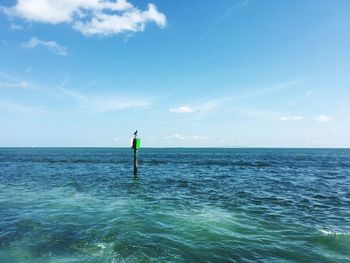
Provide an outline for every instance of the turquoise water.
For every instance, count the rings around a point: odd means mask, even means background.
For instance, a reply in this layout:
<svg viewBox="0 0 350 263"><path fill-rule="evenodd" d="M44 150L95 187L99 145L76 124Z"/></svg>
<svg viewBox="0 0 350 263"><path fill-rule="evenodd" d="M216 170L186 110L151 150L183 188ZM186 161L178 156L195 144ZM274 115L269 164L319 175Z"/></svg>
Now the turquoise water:
<svg viewBox="0 0 350 263"><path fill-rule="evenodd" d="M350 262L350 150L320 149L140 149L140 177L133 180L132 164L132 151L128 149L77 149L73 148L11 149L2 148L0 152L0 263L25 262Z"/></svg>

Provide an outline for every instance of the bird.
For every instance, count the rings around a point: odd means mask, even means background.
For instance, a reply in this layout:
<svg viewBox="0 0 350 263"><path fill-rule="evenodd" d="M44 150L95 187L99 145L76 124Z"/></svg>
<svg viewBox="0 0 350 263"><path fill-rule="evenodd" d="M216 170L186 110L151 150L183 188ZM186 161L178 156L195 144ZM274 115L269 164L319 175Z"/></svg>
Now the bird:
<svg viewBox="0 0 350 263"><path fill-rule="evenodd" d="M137 136L138 131L137 130L134 132L134 136Z"/></svg>

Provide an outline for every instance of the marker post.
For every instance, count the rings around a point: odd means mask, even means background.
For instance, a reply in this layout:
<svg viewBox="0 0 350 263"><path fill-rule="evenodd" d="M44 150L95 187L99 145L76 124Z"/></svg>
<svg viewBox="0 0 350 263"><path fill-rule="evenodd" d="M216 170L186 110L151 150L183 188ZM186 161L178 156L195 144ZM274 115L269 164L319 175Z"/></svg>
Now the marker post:
<svg viewBox="0 0 350 263"><path fill-rule="evenodd" d="M132 147L134 151L134 176L135 178L138 177L138 151L140 148L140 138L137 137L137 130L134 134L133 143L132 142Z"/></svg>

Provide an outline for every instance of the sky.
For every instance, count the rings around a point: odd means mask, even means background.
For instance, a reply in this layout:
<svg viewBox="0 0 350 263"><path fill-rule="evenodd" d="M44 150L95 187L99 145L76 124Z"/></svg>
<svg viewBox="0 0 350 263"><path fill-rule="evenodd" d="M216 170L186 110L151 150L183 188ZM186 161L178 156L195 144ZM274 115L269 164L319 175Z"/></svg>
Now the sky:
<svg viewBox="0 0 350 263"><path fill-rule="evenodd" d="M138 129L142 147L350 147L350 0L293 0L288 1L270 0L96 0L0 0L0 147L129 147L133 132Z"/></svg>

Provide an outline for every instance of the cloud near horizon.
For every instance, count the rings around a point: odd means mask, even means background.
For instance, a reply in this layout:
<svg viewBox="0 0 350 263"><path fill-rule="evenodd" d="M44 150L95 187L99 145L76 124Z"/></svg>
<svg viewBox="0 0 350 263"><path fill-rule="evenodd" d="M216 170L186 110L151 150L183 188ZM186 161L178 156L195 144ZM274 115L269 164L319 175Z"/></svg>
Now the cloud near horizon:
<svg viewBox="0 0 350 263"><path fill-rule="evenodd" d="M279 118L280 121L298 121L303 120L303 116L297 115L299 116L284 116Z"/></svg>
<svg viewBox="0 0 350 263"><path fill-rule="evenodd" d="M18 0L14 6L8 7L0 6L0 10L9 16L21 18L33 22L56 24L66 23L71 25L74 29L88 36L96 35L109 36L127 32L140 32L144 31L146 24L150 22L155 22L160 28L165 27L166 23L166 17L163 13L159 12L155 4L150 3L144 11L139 9L126 0L62 0L58 1L54 0Z"/></svg>
<svg viewBox="0 0 350 263"><path fill-rule="evenodd" d="M167 136L163 138L166 140L173 140L171 139L178 140L186 140L190 139L197 140L209 140L209 137L205 136L196 135L188 136L183 136L179 134L175 134L171 136Z"/></svg>
<svg viewBox="0 0 350 263"><path fill-rule="evenodd" d="M313 120L317 122L325 123L331 121L333 118L329 116L325 115L320 115L313 118Z"/></svg>

